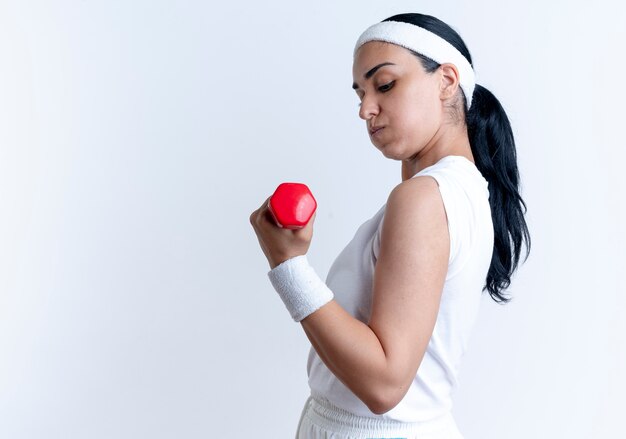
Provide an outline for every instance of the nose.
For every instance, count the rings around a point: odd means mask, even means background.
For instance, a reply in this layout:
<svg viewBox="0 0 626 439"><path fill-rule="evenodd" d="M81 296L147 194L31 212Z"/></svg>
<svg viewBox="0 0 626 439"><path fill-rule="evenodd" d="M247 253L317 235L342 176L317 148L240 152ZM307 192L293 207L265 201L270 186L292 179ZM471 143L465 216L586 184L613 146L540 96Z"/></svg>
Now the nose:
<svg viewBox="0 0 626 439"><path fill-rule="evenodd" d="M379 107L375 99L364 96L359 109L359 117L364 120L367 120L379 113Z"/></svg>

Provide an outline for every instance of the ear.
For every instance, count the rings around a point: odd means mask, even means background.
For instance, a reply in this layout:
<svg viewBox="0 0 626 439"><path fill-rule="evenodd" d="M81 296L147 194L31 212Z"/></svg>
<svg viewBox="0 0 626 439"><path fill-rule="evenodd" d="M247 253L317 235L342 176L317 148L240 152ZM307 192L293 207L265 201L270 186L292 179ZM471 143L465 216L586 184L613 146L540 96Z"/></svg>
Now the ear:
<svg viewBox="0 0 626 439"><path fill-rule="evenodd" d="M440 96L442 100L446 100L453 97L456 93L459 87L460 76L458 70L454 64L449 63L445 63L440 65L441 84L440 87Z"/></svg>

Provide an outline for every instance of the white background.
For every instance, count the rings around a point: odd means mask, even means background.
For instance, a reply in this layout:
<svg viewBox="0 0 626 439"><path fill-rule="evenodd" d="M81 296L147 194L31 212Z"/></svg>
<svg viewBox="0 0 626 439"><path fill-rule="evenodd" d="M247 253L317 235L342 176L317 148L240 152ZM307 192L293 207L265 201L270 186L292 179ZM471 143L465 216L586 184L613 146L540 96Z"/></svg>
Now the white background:
<svg viewBox="0 0 626 439"><path fill-rule="evenodd" d="M400 164L385 158L369 141L352 85L352 46L365 27L400 12L419 12L438 16L461 34L473 57L478 82L498 96L513 126L532 245L529 261L519 267L507 292L516 299L501 307L486 295L461 372L453 413L466 439L525 438L625 438L623 419L626 357L624 275L626 264L624 154L624 7L616 1L329 2L71 1L0 1L0 438L118 438L293 437L307 392L306 360L310 344L300 325L293 322L266 276L269 267L247 218L283 181L306 182L319 202L309 259L322 278L359 225L376 213L400 179Z"/></svg>

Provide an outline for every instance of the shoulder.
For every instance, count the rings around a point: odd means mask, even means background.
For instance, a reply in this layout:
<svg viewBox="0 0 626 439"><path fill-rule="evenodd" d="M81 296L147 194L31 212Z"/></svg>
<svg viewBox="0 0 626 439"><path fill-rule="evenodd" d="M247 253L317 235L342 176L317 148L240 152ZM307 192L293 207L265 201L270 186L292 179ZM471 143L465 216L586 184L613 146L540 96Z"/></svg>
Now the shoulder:
<svg viewBox="0 0 626 439"><path fill-rule="evenodd" d="M438 184L436 179L432 176L426 174L410 178L400 183L394 187L391 193L392 194L395 192L407 193L419 191L434 192L438 192Z"/></svg>
<svg viewBox="0 0 626 439"><path fill-rule="evenodd" d="M437 181L432 177L424 175L404 181L393 188L388 198L381 230L381 251L383 259L385 255L407 252L413 257L419 257L418 253L423 252L423 256L428 257L429 252L438 252L442 257L441 261L447 265L449 246L448 220L445 207Z"/></svg>
<svg viewBox="0 0 626 439"><path fill-rule="evenodd" d="M441 265L441 268L447 268L449 257L450 243L448 219L444 203L436 180L429 176L418 176L398 184L390 193L387 202L381 230L381 237L380 258L389 260L401 255L407 261L421 259L421 263Z"/></svg>
<svg viewBox="0 0 626 439"><path fill-rule="evenodd" d="M393 188L388 197L385 216L396 213L413 213L413 215L428 216L432 216L436 217L443 213L445 220L445 210L438 183L435 178L427 175L422 175L405 180Z"/></svg>

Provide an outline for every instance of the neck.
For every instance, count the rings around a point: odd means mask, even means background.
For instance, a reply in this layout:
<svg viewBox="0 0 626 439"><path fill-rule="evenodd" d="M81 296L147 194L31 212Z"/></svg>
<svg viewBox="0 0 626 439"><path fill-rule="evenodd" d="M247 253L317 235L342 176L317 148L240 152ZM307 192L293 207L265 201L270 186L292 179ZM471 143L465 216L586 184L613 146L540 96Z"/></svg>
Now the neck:
<svg viewBox="0 0 626 439"><path fill-rule="evenodd" d="M425 147L416 154L408 159L402 161L401 173L402 181L406 181L422 170L436 163L444 157L451 155L463 156L472 162L474 162L466 127L463 127L445 138L440 138Z"/></svg>

